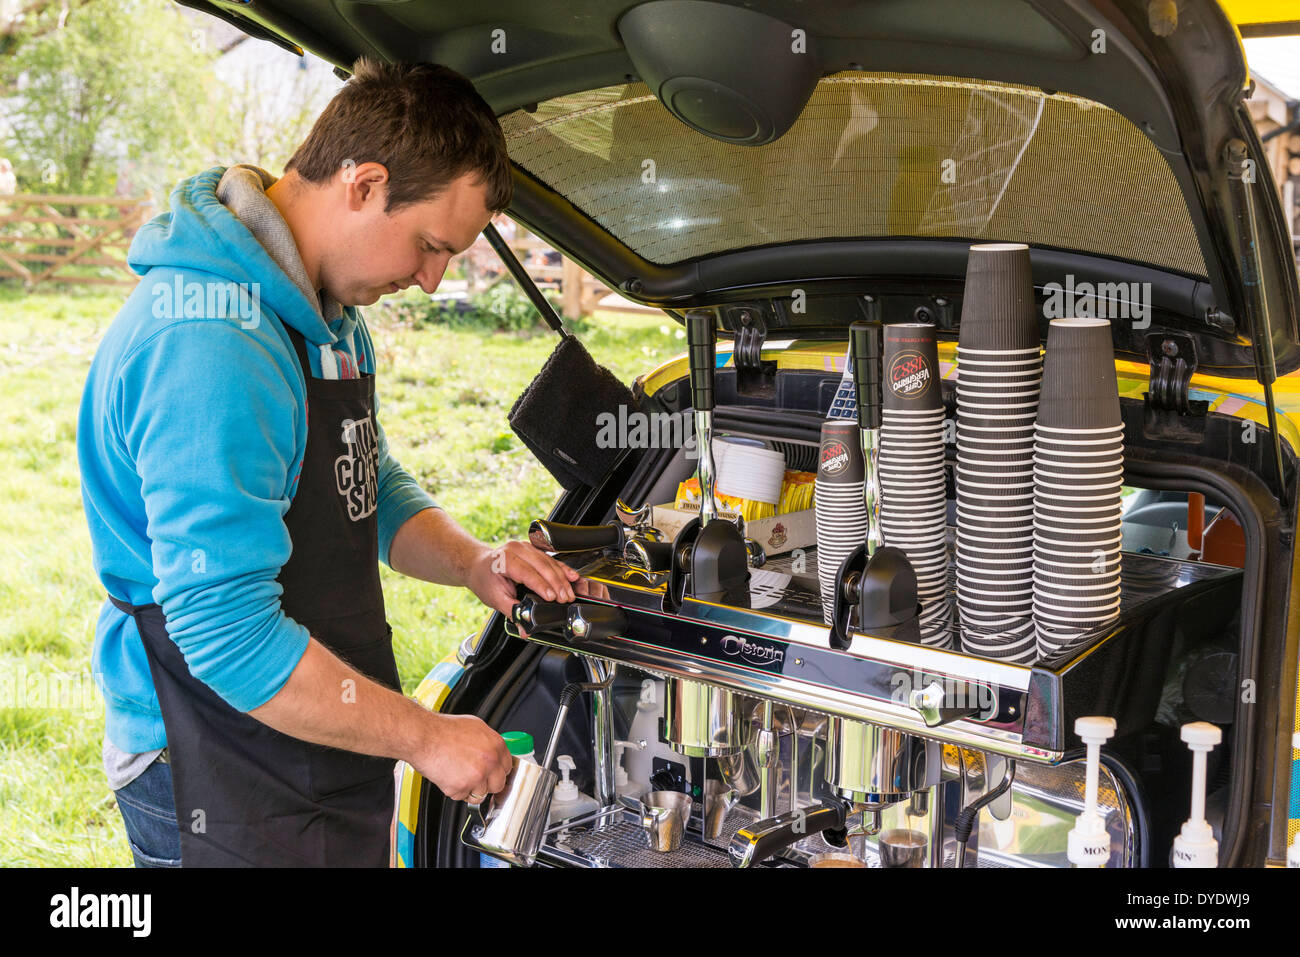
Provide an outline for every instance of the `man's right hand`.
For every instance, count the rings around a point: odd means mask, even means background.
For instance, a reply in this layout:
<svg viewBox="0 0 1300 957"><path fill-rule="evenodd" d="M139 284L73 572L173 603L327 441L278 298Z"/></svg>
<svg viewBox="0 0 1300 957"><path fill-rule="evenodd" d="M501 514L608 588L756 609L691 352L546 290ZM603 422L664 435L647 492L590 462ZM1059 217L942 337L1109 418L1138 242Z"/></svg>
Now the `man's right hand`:
<svg viewBox="0 0 1300 957"><path fill-rule="evenodd" d="M438 714L429 716L435 720L436 732L422 753L410 762L417 771L433 783L449 798L457 801L486 796L502 790L512 766L512 757L502 737L479 718L471 715Z"/></svg>
<svg viewBox="0 0 1300 957"><path fill-rule="evenodd" d="M309 741L356 752L404 760L454 800L479 799L502 789L513 762L503 738L476 716L431 713L415 701L360 674L313 638L299 663L282 688L270 700L249 712L254 718L283 733Z"/></svg>

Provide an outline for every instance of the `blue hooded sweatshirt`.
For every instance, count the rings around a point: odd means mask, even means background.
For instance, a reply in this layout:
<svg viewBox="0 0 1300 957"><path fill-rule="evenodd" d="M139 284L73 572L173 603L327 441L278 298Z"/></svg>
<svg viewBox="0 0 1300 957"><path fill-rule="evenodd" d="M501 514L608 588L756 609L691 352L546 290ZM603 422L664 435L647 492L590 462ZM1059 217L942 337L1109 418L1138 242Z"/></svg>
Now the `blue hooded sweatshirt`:
<svg viewBox="0 0 1300 957"><path fill-rule="evenodd" d="M365 323L353 306L330 324L215 193L225 169L218 167L181 182L170 195L171 210L143 225L131 244L127 262L142 278L104 335L90 369L79 413L77 448L95 570L108 593L133 605L157 603L192 673L240 712L251 711L275 696L296 666L308 644L308 630L283 613L277 576L292 550L284 519L296 492L307 440L304 378L285 327L290 324L304 335L314 378L322 376L320 346L330 346L340 366L373 374L376 360ZM92 667L106 701L106 734L117 747L133 754L165 747L165 730L143 645L134 621L105 600L97 622ZM379 556L385 564L395 530L418 511L437 505L389 454L383 430L376 422L379 463L377 514Z"/></svg>

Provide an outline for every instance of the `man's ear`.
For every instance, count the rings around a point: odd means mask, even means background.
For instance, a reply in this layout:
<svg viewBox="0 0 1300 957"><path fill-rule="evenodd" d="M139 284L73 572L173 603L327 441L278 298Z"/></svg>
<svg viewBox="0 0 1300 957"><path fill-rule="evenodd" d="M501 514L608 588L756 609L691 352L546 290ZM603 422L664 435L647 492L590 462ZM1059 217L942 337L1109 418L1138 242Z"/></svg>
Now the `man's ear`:
<svg viewBox="0 0 1300 957"><path fill-rule="evenodd" d="M341 184L345 191L345 199L349 210L358 211L368 204L379 203L378 208L383 209L386 202L388 171L384 165L376 162L370 162L355 164L350 160L346 160L340 173Z"/></svg>

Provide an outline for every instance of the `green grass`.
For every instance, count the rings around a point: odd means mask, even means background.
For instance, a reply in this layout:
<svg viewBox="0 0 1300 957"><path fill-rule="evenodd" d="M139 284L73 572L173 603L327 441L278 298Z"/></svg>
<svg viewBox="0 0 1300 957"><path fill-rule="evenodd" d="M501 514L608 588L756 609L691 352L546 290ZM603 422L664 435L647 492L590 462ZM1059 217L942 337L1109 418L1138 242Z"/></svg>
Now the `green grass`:
<svg viewBox="0 0 1300 957"><path fill-rule="evenodd" d="M84 697L44 703L29 696L59 680L85 688L102 589L92 569L89 538L81 504L74 440L80 392L98 341L118 310L124 294L76 291L25 295L0 285L0 695L0 866L130 866L125 830L101 769L102 705ZM547 513L561 489L508 429L506 413L558 341L552 332L486 335L453 328L386 326L380 309L366 312L378 358L380 414L394 456L471 533L492 544L525 536L528 521ZM484 622L488 611L466 590L420 583L382 568L382 579L403 687L411 692L432 665ZM668 317L600 314L581 336L595 358L626 382L685 349Z"/></svg>

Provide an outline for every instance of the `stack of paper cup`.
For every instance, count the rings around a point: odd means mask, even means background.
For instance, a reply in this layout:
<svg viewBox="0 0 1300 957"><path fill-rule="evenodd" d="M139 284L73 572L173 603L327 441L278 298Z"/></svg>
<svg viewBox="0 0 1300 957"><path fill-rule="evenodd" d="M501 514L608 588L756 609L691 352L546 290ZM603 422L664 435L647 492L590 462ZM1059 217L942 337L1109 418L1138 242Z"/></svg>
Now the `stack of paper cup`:
<svg viewBox="0 0 1300 957"><path fill-rule="evenodd" d="M1034 462L1034 583L1033 606L1039 657L1052 657L1065 650L1081 636L1116 620L1120 608L1121 490L1123 479L1123 425L1118 396L1110 323L1105 319L1067 318L1050 322L1042 397L1037 419Z"/></svg>
<svg viewBox="0 0 1300 957"><path fill-rule="evenodd" d="M948 582L947 510L943 428L945 412L941 395L935 327L929 325L905 323L885 326L883 358L883 406L879 465L882 489L881 521L884 543L904 550L916 573L922 610L920 618L921 643L938 647L952 646L952 610Z"/></svg>
<svg viewBox="0 0 1300 957"><path fill-rule="evenodd" d="M849 420L829 419L822 424L819 463L814 493L817 540L818 571L825 623L830 623L833 613L835 578L840 565L849 554L865 542L868 526L868 519L865 503L865 467L858 424Z"/></svg>
<svg viewBox="0 0 1300 957"><path fill-rule="evenodd" d="M718 467L719 474L716 489L718 493L740 498L776 505L780 500L786 464L783 453L762 446L732 442L726 443L727 447L722 463Z"/></svg>
<svg viewBox="0 0 1300 957"><path fill-rule="evenodd" d="M720 481L724 466L726 453L730 447L737 445L745 445L759 447L766 447L762 440L739 436L723 435L715 437L712 445L715 473ZM715 488L715 492L721 490Z"/></svg>
<svg viewBox="0 0 1300 957"><path fill-rule="evenodd" d="M958 346L957 517L957 600L964 652L1026 664L1037 659L1036 635L1032 616L1034 551L1033 528L1034 485L1033 478L1034 426L1038 411L1042 362L1028 246L1019 243L972 245L969 256Z"/></svg>

